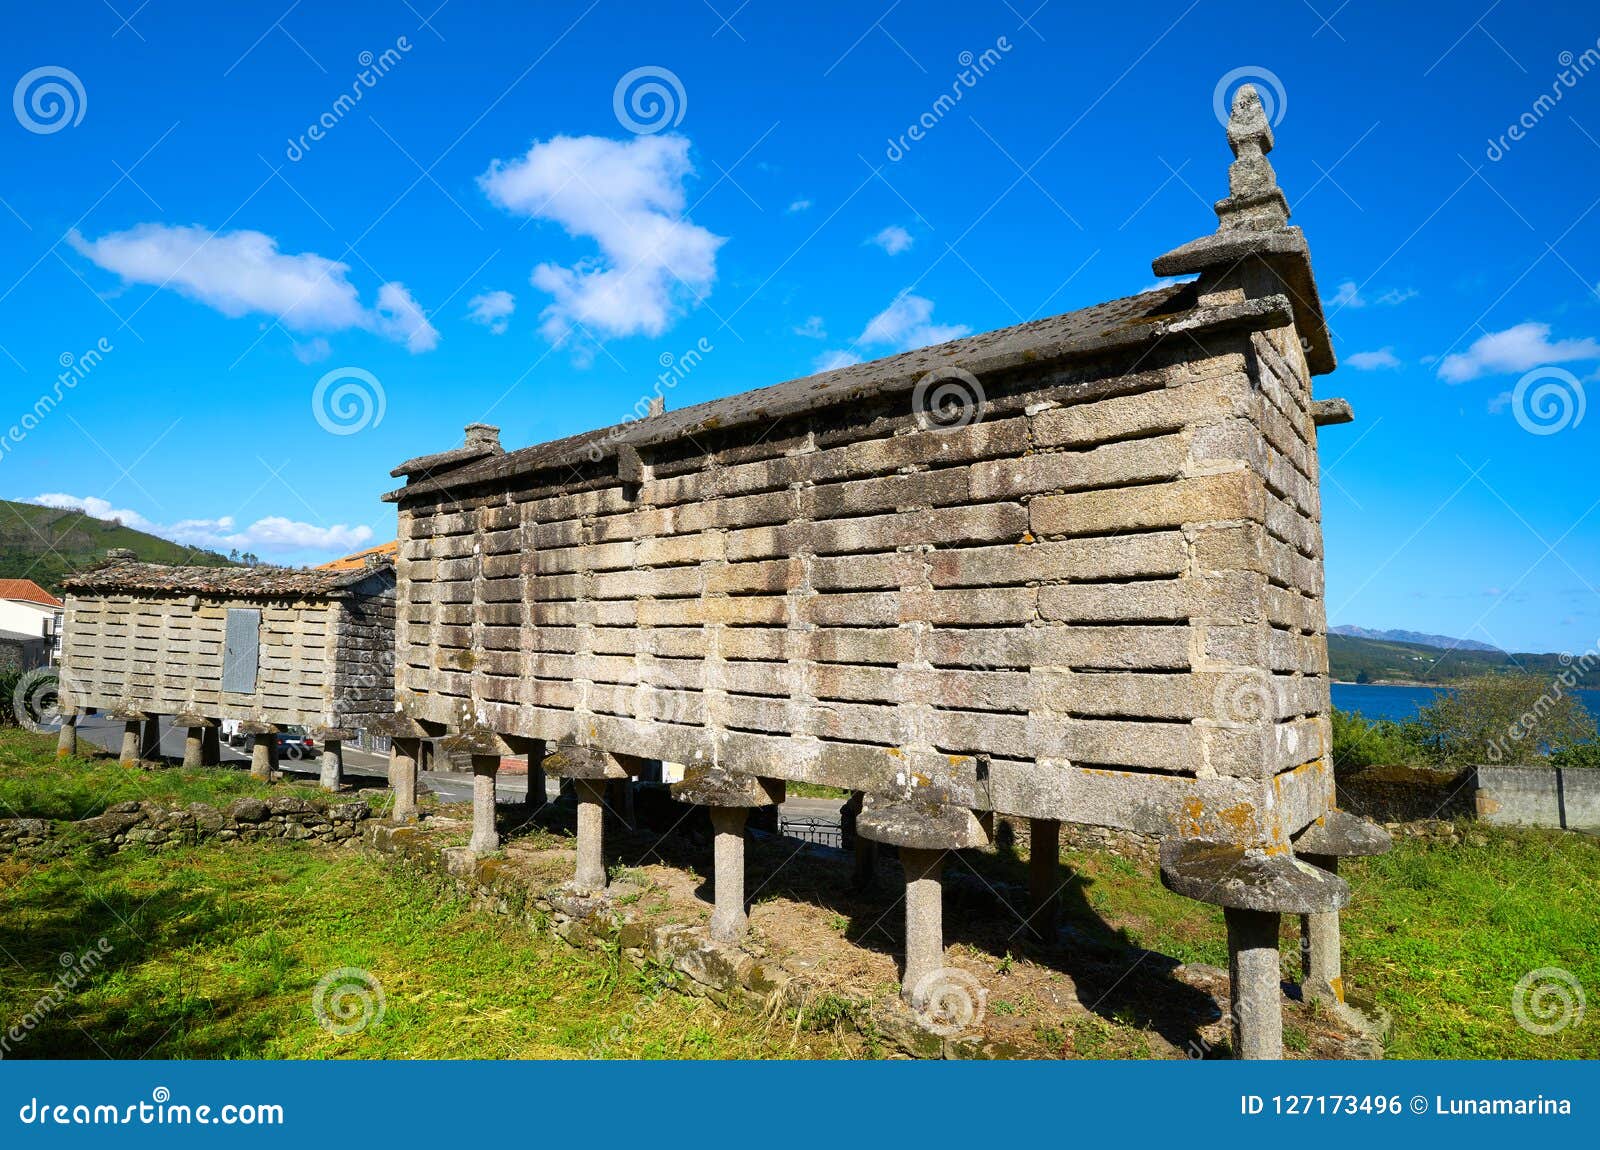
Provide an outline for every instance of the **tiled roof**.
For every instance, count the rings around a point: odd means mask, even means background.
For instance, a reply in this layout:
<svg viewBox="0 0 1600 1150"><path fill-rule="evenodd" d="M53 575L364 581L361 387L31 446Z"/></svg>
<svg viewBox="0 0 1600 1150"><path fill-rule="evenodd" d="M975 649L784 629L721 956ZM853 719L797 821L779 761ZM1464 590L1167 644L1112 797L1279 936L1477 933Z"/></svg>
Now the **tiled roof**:
<svg viewBox="0 0 1600 1150"><path fill-rule="evenodd" d="M24 601L52 607L62 607L62 602L31 580L25 579L0 579L0 600Z"/></svg>
<svg viewBox="0 0 1600 1150"><path fill-rule="evenodd" d="M172 566L115 559L96 568L75 574L62 581L64 589L72 593L104 591L141 591L166 594L195 594L237 598L320 597L331 595L365 579L372 571L388 569L389 561L352 570L300 569L269 567L222 567Z"/></svg>

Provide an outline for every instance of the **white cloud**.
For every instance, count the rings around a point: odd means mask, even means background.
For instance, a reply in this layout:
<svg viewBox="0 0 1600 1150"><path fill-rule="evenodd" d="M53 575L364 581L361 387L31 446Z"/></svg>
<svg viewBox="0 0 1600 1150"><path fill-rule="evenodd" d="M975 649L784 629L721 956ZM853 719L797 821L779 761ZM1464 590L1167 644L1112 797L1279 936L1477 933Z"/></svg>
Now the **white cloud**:
<svg viewBox="0 0 1600 1150"><path fill-rule="evenodd" d="M475 296L469 302L469 318L473 321L489 328L494 335L504 334L508 330L509 318L514 313L515 299L511 292L503 290L495 290Z"/></svg>
<svg viewBox="0 0 1600 1150"><path fill-rule="evenodd" d="M1502 331L1482 335L1464 352L1445 356L1439 363L1438 376L1449 383L1465 382L1487 374L1507 374L1523 372L1537 366L1600 358L1600 343L1591 338L1550 341L1550 325L1528 321Z"/></svg>
<svg viewBox="0 0 1600 1150"><path fill-rule="evenodd" d="M787 213L794 214L802 212L810 209L813 205L812 201L808 199L797 199L788 204Z"/></svg>
<svg viewBox="0 0 1600 1150"><path fill-rule="evenodd" d="M322 337L316 337L309 340L295 343L293 349L295 355L302 363L310 364L322 361L331 355L332 349L328 341Z"/></svg>
<svg viewBox="0 0 1600 1150"><path fill-rule="evenodd" d="M336 551L342 553L359 548L372 538L373 531L365 525L349 526L342 524L322 527L277 516L264 517L241 529L230 515L214 519L188 519L169 525L156 524L135 510L114 507L109 501L96 497L80 497L62 493L45 493L28 501L42 506L78 510L98 519L119 521L125 526L183 544L226 552L234 549L251 552L288 553L306 551Z"/></svg>
<svg viewBox="0 0 1600 1150"><path fill-rule="evenodd" d="M814 339L826 339L827 335L823 317L814 315L807 318L804 324L792 328L795 334Z"/></svg>
<svg viewBox="0 0 1600 1150"><path fill-rule="evenodd" d="M1389 288L1372 300L1362 295L1356 281L1348 280L1340 284L1335 295L1328 302L1334 309L1349 308L1363 308L1370 305L1381 306L1393 306L1403 303L1417 295L1418 291L1413 288Z"/></svg>
<svg viewBox="0 0 1600 1150"><path fill-rule="evenodd" d="M891 225L878 232L870 241L892 256L902 253L913 246L914 238L905 228L897 225Z"/></svg>
<svg viewBox="0 0 1600 1150"><path fill-rule="evenodd" d="M1398 368L1402 362L1394 353L1392 347L1384 347L1376 350L1354 353L1344 358L1344 363L1357 370L1368 371Z"/></svg>
<svg viewBox="0 0 1600 1150"><path fill-rule="evenodd" d="M1161 290L1175 285L1193 282L1195 277L1170 277L1160 279L1140 290L1137 294L1141 295Z"/></svg>
<svg viewBox="0 0 1600 1150"><path fill-rule="evenodd" d="M664 133L619 141L593 136L560 136L534 143L527 153L510 161L494 161L478 182L492 202L515 214L557 222L572 236L594 239L601 254L567 267L545 262L534 269L529 282L554 298L541 314L541 331L554 345L565 342L578 324L597 335L661 335L690 302L708 291L716 276L715 257L725 239L685 220L685 182L692 173L686 137Z"/></svg>
<svg viewBox="0 0 1600 1150"><path fill-rule="evenodd" d="M906 294L896 298L890 306L871 320L857 339L856 343L890 347L896 351L906 351L943 342L969 334L971 329L965 325L936 325L930 322L935 305L930 299L914 295Z"/></svg>
<svg viewBox="0 0 1600 1150"><path fill-rule="evenodd" d="M405 344L412 353L433 350L440 337L403 284L393 281L380 286L375 308L365 308L348 276L350 266L312 253L284 254L273 237L251 230L217 233L202 227L146 223L90 241L74 229L67 237L73 248L99 266L131 282L169 288L235 319L255 312L275 317L286 329L299 332L330 332L359 328Z"/></svg>
<svg viewBox="0 0 1600 1150"><path fill-rule="evenodd" d="M818 372L828 371L862 362L859 356L847 350L839 349L834 349L822 353L813 360L813 371Z"/></svg>

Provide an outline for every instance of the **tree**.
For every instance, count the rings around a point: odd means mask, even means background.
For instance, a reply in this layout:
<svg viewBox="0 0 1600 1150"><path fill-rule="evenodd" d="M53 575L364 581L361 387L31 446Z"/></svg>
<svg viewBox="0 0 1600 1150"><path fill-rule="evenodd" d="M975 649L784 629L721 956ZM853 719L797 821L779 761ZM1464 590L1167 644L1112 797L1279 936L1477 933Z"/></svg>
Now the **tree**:
<svg viewBox="0 0 1600 1150"><path fill-rule="evenodd" d="M1544 762L1550 754L1570 756L1576 748L1600 738L1594 717L1574 693L1565 672L1552 680L1521 674L1482 676L1444 693L1421 710L1418 719L1440 759L1448 765L1532 765Z"/></svg>

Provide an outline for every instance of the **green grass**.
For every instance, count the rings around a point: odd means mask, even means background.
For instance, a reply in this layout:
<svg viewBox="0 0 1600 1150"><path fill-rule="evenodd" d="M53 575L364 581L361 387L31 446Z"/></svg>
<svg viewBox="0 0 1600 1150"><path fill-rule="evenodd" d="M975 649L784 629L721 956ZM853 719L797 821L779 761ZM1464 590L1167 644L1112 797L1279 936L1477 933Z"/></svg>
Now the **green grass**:
<svg viewBox="0 0 1600 1150"><path fill-rule="evenodd" d="M618 954L576 950L513 921L477 913L428 883L387 869L370 856L276 844L55 860L48 864L0 863L0 941L6 970L0 980L0 1019L19 1020L49 991L63 969L59 955L82 955L106 940L102 965L7 1053L7 1057L224 1058L551 1058L572 1057L725 1058L844 1053L836 1038L807 1035L670 991L671 972L636 969ZM347 967L369 972L385 996L382 1017L355 1034L334 1035L317 1023L312 1000L319 979Z"/></svg>
<svg viewBox="0 0 1600 1150"><path fill-rule="evenodd" d="M1398 1058L1600 1058L1600 840L1570 833L1492 828L1470 824L1462 826L1463 837L1482 845L1401 838L1388 856L1345 863L1340 872L1351 883L1354 899L1343 915L1345 983L1351 999L1377 1005L1392 1016L1394 1027L1386 1052ZM1225 937L1221 911L1169 893L1138 867L1111 856L1069 855L1089 908L1132 942L1185 961L1226 967ZM1586 1019L1551 1035L1532 1034L1518 1024L1512 1009L1513 989L1526 974L1545 968L1562 968L1578 980L1590 999ZM1298 920L1285 915L1283 942L1287 976L1297 977Z"/></svg>
<svg viewBox="0 0 1600 1150"><path fill-rule="evenodd" d="M242 766L210 767L197 769L125 767L110 757L56 759L53 739L17 729L0 729L0 818L34 817L55 820L77 820L100 815L109 805L128 800L151 800L177 807L198 801L221 807L244 795L263 798L292 793L307 798L322 793L314 786L285 783L267 784L255 779Z"/></svg>

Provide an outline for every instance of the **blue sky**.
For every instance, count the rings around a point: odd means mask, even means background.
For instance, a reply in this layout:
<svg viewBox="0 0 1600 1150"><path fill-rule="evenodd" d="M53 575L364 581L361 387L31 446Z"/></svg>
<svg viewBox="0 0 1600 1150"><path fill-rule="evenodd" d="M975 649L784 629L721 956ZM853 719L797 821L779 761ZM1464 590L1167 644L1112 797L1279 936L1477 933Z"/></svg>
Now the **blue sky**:
<svg viewBox="0 0 1600 1150"><path fill-rule="evenodd" d="M1310 242L1342 365L1318 390L1351 399L1359 421L1322 432L1329 621L1462 634L1516 649L1587 651L1600 636L1600 488L1592 481L1600 414L1579 415L1600 383L1600 17L1591 6L1454 4L1150 2L1136 9L1022 0L954 4L594 3L181 3L169 0L72 0L11 10L2 53L14 111L0 126L0 381L8 423L60 391L47 417L0 442L0 497L65 497L177 536L296 564L391 537L388 469L406 457L455 445L466 422L495 422L511 448L626 419L668 363L708 347L667 396L674 408L961 333L991 329L1148 288L1152 257L1213 228L1229 155L1212 107L1219 86L1254 77L1274 103L1279 179ZM931 112L956 85L960 103Z"/></svg>

